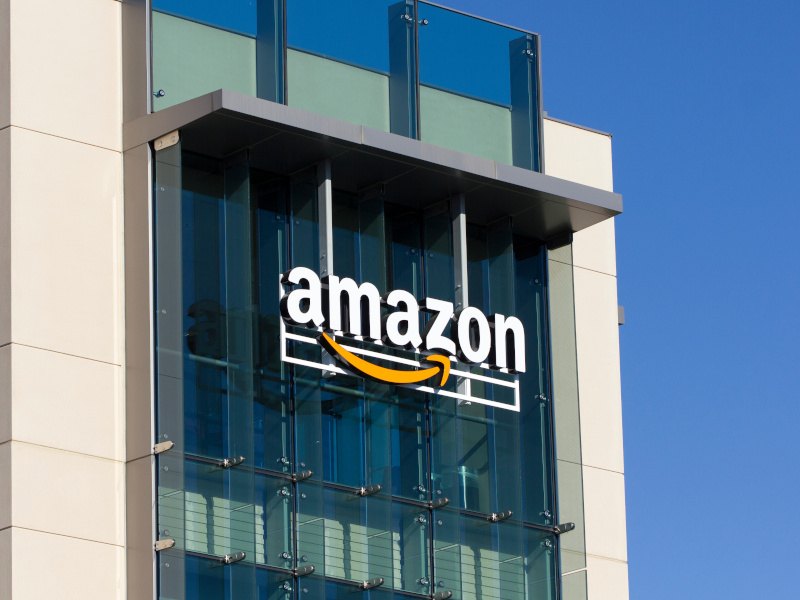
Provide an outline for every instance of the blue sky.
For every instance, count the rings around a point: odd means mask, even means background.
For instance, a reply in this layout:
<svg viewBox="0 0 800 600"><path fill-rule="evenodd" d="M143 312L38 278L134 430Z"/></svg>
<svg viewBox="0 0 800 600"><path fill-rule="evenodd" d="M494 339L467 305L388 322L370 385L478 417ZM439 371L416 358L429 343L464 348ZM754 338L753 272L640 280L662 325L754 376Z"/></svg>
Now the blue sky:
<svg viewBox="0 0 800 600"><path fill-rule="evenodd" d="M649 1L546 0L448 0L447 5L542 33L544 102L549 114L614 133L615 187L625 197L625 212L617 221L620 302L626 307L627 322L621 333L631 598L638 600L796 598L800 483L800 350L800 253L797 234L800 227L800 38L800 1L693 0Z"/></svg>

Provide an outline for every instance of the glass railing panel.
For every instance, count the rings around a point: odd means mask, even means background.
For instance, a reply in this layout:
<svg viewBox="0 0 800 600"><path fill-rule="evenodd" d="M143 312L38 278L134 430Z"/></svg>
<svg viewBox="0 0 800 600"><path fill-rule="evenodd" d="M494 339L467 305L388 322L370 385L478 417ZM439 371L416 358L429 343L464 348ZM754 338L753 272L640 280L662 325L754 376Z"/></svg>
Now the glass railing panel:
<svg viewBox="0 0 800 600"><path fill-rule="evenodd" d="M433 144L519 166L537 169L538 139L538 97L536 69L536 37L532 34L478 19L431 4L419 3L419 59L420 139Z"/></svg>
<svg viewBox="0 0 800 600"><path fill-rule="evenodd" d="M152 72L153 110L159 110L218 89L231 90L275 101L283 101L283 0L233 0L225 3L215 0L152 0Z"/></svg>
<svg viewBox="0 0 800 600"><path fill-rule="evenodd" d="M392 110L408 111L407 101L395 107L390 101L393 87L397 87L396 77L401 77L406 88L414 53L403 52L404 59L399 62L393 54L396 44L413 51L413 18L401 19L406 13L406 3L395 0L351 0L347 2L332 2L325 0L287 0L287 100L289 105L384 131L392 130ZM409 3L408 13L413 14L413 3Z"/></svg>
<svg viewBox="0 0 800 600"><path fill-rule="evenodd" d="M526 526L513 520L496 523L489 522L485 517L463 514L450 509L436 512L434 516L434 533L435 581L436 591L452 591L454 598L477 598L483 600L532 600L555 597L555 540L553 535Z"/></svg>

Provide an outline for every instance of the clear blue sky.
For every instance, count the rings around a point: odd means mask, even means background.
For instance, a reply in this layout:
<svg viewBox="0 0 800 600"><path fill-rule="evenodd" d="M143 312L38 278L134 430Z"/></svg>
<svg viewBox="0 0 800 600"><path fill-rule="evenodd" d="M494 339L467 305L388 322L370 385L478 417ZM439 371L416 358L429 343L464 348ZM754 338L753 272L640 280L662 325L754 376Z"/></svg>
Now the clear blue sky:
<svg viewBox="0 0 800 600"><path fill-rule="evenodd" d="M625 212L617 221L620 302L625 305L627 321L621 332L631 598L637 600L799 598L798 564L800 536L800 316L800 42L800 1L672 0L668 2L575 0L447 0L447 5L542 33L543 39L544 104L549 114L614 133L615 188L625 197Z"/></svg>

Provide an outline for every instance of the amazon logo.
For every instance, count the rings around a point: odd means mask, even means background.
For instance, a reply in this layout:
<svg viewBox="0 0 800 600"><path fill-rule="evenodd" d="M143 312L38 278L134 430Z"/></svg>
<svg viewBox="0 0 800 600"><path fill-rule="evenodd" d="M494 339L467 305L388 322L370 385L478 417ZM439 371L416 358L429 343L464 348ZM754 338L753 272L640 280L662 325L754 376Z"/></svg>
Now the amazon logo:
<svg viewBox="0 0 800 600"><path fill-rule="evenodd" d="M359 376L386 383L401 385L427 382L438 387L444 386L449 377L452 360L510 373L525 373L525 333L523 324L518 318L499 314L486 315L475 307L464 307L457 311L452 302L428 297L420 301L407 290L394 290L382 295L374 284L367 282L359 284L353 279L334 276L320 277L308 267L295 267L281 276L281 316L285 323L318 330L318 343L346 370ZM420 368L400 369L385 367L355 354L336 341L336 336L353 338L395 348L413 350L422 353ZM420 318L424 312L428 317L423 327Z"/></svg>

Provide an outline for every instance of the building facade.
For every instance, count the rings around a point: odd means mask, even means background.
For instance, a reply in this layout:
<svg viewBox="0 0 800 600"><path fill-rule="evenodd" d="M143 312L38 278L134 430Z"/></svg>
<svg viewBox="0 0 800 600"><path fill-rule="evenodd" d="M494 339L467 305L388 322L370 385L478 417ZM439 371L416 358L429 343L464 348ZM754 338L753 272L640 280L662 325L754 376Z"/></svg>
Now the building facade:
<svg viewBox="0 0 800 600"><path fill-rule="evenodd" d="M624 599L628 596L614 227L623 202L613 191L610 136L546 116L542 109L539 36L423 1L213 0L0 0L0 256L0 598L205 599L431 598L489 600Z"/></svg>

